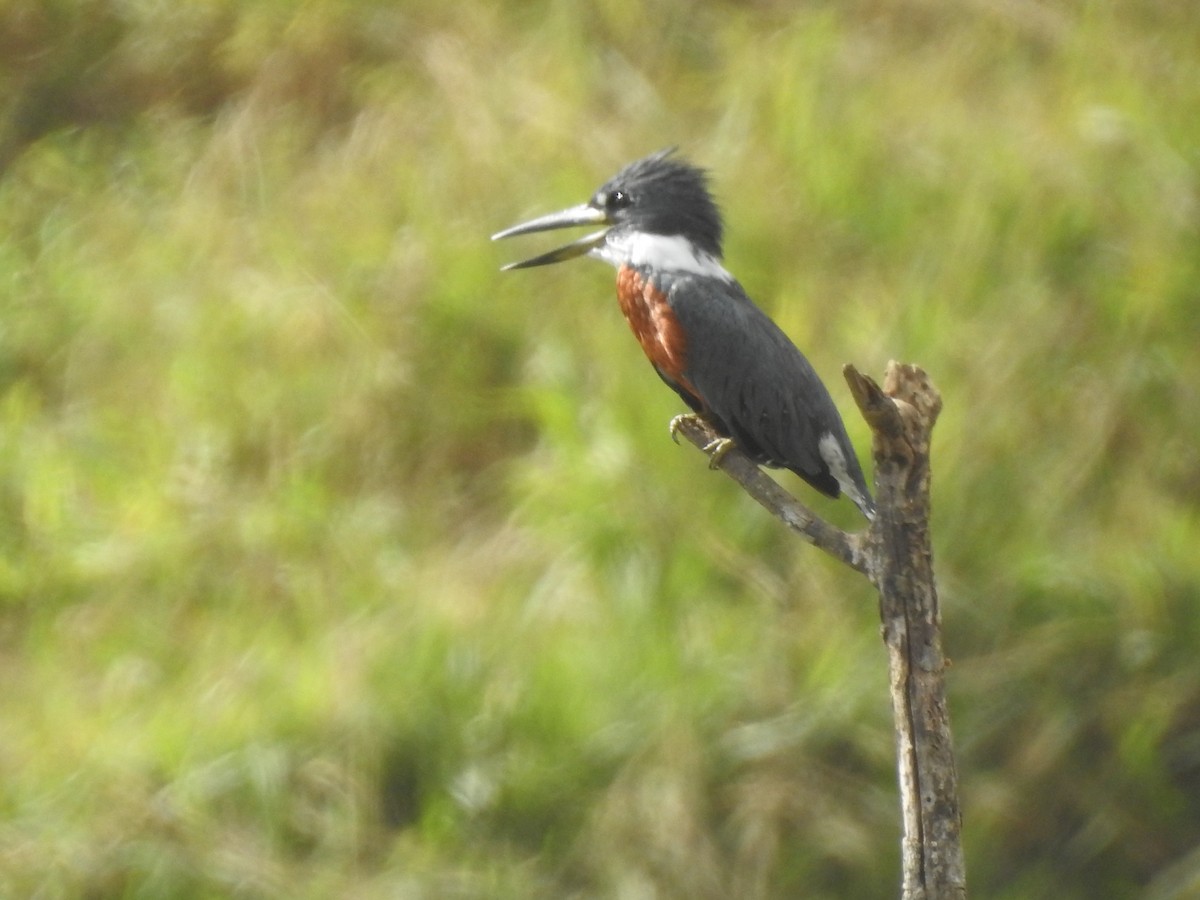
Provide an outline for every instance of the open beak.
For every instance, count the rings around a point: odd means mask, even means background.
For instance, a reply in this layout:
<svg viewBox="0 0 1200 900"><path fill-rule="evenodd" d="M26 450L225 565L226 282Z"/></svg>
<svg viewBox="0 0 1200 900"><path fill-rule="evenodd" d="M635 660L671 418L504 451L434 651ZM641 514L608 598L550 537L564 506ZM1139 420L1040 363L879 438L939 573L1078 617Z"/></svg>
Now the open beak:
<svg viewBox="0 0 1200 900"><path fill-rule="evenodd" d="M563 228L599 224L610 225L610 221L605 212L586 203L557 212L549 214L503 230L493 235L491 240L498 240L514 236ZM502 271L547 265L585 255L602 244L608 231L608 227L538 256L503 266Z"/></svg>

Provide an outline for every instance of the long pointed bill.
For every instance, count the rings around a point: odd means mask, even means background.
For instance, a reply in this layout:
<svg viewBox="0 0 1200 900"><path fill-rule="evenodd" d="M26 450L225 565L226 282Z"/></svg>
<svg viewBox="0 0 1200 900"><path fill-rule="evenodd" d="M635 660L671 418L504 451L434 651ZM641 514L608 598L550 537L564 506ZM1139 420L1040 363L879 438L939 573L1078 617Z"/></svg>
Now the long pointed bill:
<svg viewBox="0 0 1200 900"><path fill-rule="evenodd" d="M562 211L546 215L501 231L492 236L492 240L499 240L513 236L585 225L609 224L608 216L602 211L585 203ZM608 229L604 229L535 257L503 266L502 271L546 265L585 255L602 244Z"/></svg>

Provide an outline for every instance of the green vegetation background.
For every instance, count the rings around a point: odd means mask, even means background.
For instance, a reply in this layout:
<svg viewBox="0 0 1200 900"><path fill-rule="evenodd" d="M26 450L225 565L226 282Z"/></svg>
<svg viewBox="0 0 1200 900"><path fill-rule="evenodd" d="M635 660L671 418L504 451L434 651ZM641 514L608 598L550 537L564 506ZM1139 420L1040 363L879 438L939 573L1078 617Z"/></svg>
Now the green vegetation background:
<svg viewBox="0 0 1200 900"><path fill-rule="evenodd" d="M610 271L593 263L501 276L499 264L549 242L488 243L497 228L583 199L623 162L671 143L710 169L728 217L727 263L826 375L865 458L866 433L836 372L846 360L878 375L891 357L924 365L946 396L934 450L935 532L973 894L993 898L1200 897L1200 11L1176 0L1093 2L529 3L3 0L0 24L0 895L54 897L861 898L897 893L898 821L890 720L875 600L867 585L788 535L665 429L679 404L647 367L614 306ZM858 527L850 504L821 502L789 475L783 481L841 524Z"/></svg>

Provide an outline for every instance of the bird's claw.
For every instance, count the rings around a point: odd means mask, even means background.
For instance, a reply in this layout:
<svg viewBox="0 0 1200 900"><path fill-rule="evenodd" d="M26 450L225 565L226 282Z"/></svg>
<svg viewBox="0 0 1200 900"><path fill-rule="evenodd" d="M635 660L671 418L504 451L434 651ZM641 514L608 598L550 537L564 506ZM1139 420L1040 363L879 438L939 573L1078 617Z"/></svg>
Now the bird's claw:
<svg viewBox="0 0 1200 900"><path fill-rule="evenodd" d="M735 445L732 439L724 437L718 437L706 444L702 449L710 455L709 469L717 469L724 457ZM684 423L704 423L703 417L695 413L685 413L674 416L669 422L669 431L673 441L677 444L679 443L679 431Z"/></svg>
<svg viewBox="0 0 1200 900"><path fill-rule="evenodd" d="M704 452L710 453L709 468L714 470L718 468L725 455L734 447L734 441L729 438L717 438L705 445Z"/></svg>
<svg viewBox="0 0 1200 900"><path fill-rule="evenodd" d="M701 421L700 417L694 413L685 413L674 416L670 421L669 426L669 433L674 443L679 444L679 430L685 422L695 423Z"/></svg>

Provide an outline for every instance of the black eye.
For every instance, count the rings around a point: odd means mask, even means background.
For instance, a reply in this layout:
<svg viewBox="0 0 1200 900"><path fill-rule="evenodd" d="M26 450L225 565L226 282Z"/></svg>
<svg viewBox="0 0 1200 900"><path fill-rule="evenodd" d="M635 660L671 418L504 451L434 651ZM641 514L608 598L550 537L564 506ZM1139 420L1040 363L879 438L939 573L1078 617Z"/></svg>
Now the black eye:
<svg viewBox="0 0 1200 900"><path fill-rule="evenodd" d="M604 205L607 210L612 211L627 208L632 202L628 194L620 190L611 190L604 196Z"/></svg>

